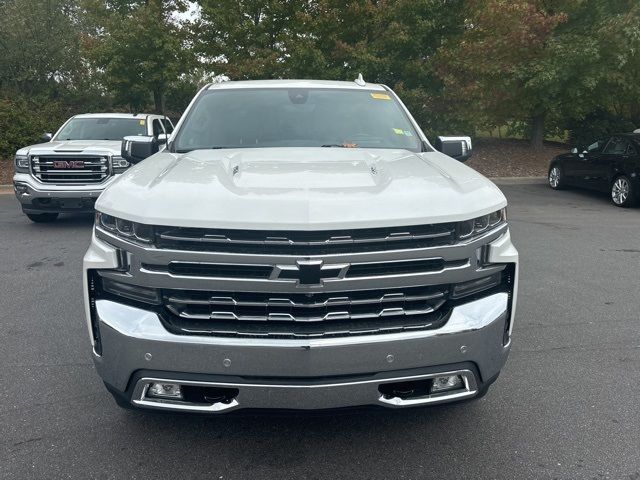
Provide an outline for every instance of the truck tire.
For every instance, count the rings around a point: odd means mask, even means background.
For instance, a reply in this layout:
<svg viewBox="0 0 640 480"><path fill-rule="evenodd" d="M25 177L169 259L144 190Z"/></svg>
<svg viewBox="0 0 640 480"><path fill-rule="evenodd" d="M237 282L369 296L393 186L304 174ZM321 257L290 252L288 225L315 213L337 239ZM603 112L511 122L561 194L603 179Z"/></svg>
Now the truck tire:
<svg viewBox="0 0 640 480"><path fill-rule="evenodd" d="M26 216L32 221L36 223L47 223L54 222L58 217L59 213L49 213L35 214L27 213Z"/></svg>

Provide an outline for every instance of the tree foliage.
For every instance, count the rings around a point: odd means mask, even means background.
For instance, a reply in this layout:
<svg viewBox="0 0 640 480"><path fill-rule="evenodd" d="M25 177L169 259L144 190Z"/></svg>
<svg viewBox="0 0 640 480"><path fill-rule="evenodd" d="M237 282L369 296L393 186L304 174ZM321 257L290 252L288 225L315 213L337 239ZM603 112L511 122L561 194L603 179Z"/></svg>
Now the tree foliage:
<svg viewBox="0 0 640 480"><path fill-rule="evenodd" d="M637 2L622 0L607 1L569 0L547 1L537 0L473 0L466 3L469 7L465 30L453 47L440 50L440 71L445 82L467 100L477 118L484 118L488 127L510 124L521 127L531 138L534 146L541 146L545 133L557 133L566 129L568 124L597 110L606 111L615 105L615 97L619 98L620 88L633 82L631 72L620 69L621 63L632 62L633 55L628 42L638 32ZM619 72L618 79L612 79L611 72Z"/></svg>
<svg viewBox="0 0 640 480"><path fill-rule="evenodd" d="M3 135L0 156L7 156L22 143L55 126L71 113L101 110L157 110L179 115L198 88L211 79L314 78L352 80L361 72L369 82L386 83L398 93L428 134L483 132L502 125L540 145L545 136L563 137L568 130L573 142L585 142L587 138L640 125L640 2L634 0L135 0L0 0L0 113ZM50 120L15 120L28 109ZM198 14L185 13L195 7Z"/></svg>
<svg viewBox="0 0 640 480"><path fill-rule="evenodd" d="M86 0L85 9L89 13L90 29L86 38L87 51L94 64L103 74L104 84L113 94L116 103L127 104L131 109L139 110L149 104L149 93L152 93L154 109L158 112L164 112L167 92L183 73L193 67L193 57L187 46L188 38L182 24L174 19L174 15L187 9L185 3L179 0Z"/></svg>

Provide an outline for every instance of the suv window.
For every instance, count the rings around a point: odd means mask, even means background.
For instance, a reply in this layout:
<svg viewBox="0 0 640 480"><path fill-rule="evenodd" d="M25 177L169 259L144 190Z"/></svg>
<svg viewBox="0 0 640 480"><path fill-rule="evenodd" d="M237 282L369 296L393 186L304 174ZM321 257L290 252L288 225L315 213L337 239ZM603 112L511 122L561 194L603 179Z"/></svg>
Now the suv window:
<svg viewBox="0 0 640 480"><path fill-rule="evenodd" d="M630 156L634 156L637 155L637 151L635 147L634 146L630 144L628 147L626 154Z"/></svg>
<svg viewBox="0 0 640 480"><path fill-rule="evenodd" d="M621 155L625 154L628 144L623 138L619 137L613 137L609 142L602 153L606 154Z"/></svg>
<svg viewBox="0 0 640 480"><path fill-rule="evenodd" d="M606 143L606 140L599 140L588 146L586 150L590 153L596 153L602 151L602 150Z"/></svg>

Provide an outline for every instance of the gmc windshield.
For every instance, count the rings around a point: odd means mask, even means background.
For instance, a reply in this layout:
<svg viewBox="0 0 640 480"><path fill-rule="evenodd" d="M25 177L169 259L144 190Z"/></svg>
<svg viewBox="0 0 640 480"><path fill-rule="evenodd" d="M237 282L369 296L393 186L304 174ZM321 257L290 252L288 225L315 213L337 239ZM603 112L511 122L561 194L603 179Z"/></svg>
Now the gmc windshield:
<svg viewBox="0 0 640 480"><path fill-rule="evenodd" d="M54 140L122 140L123 137L130 135L146 135L145 119L130 118L74 118L65 125L56 136Z"/></svg>

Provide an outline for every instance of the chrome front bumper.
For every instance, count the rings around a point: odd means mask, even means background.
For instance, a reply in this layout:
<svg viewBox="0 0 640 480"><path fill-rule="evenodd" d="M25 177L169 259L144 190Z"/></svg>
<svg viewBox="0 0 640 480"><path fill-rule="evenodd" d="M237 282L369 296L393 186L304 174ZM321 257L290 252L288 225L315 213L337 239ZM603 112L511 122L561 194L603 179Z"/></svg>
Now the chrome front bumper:
<svg viewBox="0 0 640 480"><path fill-rule="evenodd" d="M25 213L62 212L93 211L93 205L104 189L114 180L115 176L109 177L101 183L80 185L69 185L47 184L38 181L29 174L22 173L16 173L13 178L14 192Z"/></svg>
<svg viewBox="0 0 640 480"><path fill-rule="evenodd" d="M372 405L394 408L439 403L473 397L478 393L479 387L497 376L507 359L510 345L503 345L509 301L506 292L497 294L456 307L447 323L439 329L391 334L305 340L249 339L175 335L166 330L155 313L106 300L96 302L102 346L102 355L93 354L97 370L110 389L135 406L160 409L217 412L239 409L293 409L310 410ZM152 401L146 398L145 390L155 378L179 383L236 388L239 393L229 404L189 405ZM459 368L454 371L465 379L464 390L405 400L381 395L379 385L415 379L426 379L451 371L450 365L472 365L474 368Z"/></svg>

